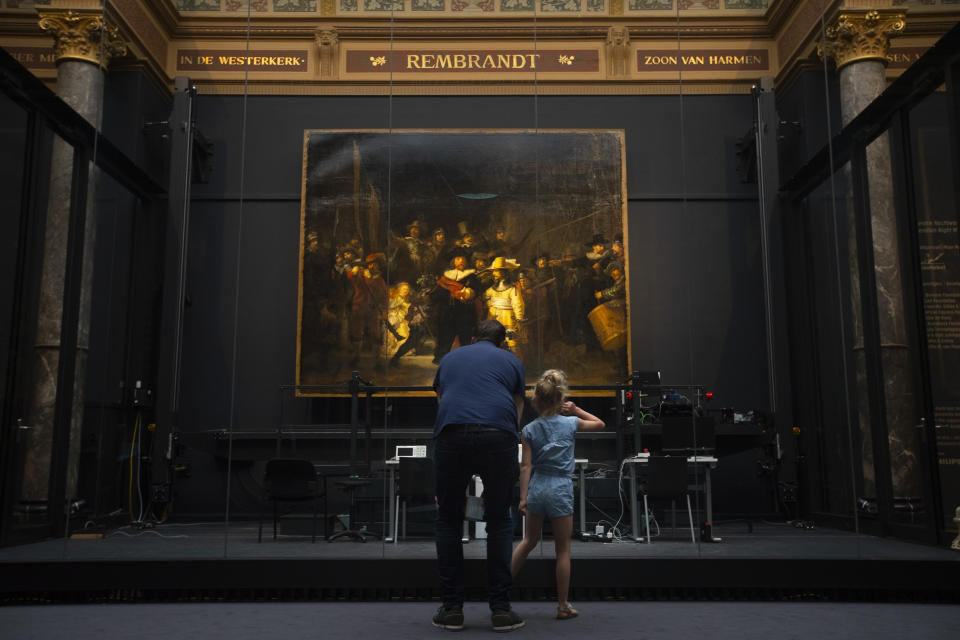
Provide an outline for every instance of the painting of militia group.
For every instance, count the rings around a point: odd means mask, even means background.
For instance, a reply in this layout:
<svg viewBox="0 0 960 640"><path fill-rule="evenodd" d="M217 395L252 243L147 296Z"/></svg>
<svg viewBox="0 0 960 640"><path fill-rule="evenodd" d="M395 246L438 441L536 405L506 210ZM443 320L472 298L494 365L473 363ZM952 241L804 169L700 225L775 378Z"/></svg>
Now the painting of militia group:
<svg viewBox="0 0 960 640"><path fill-rule="evenodd" d="M525 362L531 383L547 367L563 368L583 384L605 384L625 379L629 368L627 253L624 230L623 133L618 131L393 131L305 131L297 379L302 393L322 395L336 392L324 386L345 382L354 370L380 386L431 386L437 363L450 351L468 343L477 321L494 317L507 327L507 347Z"/></svg>

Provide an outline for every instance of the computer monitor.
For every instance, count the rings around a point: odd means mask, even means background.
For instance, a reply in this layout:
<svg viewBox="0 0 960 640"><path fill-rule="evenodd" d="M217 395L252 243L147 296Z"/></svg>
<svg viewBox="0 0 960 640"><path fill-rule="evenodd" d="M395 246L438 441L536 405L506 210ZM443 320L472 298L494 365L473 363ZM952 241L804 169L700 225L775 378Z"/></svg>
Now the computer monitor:
<svg viewBox="0 0 960 640"><path fill-rule="evenodd" d="M715 427L714 417L708 416L663 416L661 420L662 431L661 436L661 449L664 453L703 454L714 452L716 448Z"/></svg>

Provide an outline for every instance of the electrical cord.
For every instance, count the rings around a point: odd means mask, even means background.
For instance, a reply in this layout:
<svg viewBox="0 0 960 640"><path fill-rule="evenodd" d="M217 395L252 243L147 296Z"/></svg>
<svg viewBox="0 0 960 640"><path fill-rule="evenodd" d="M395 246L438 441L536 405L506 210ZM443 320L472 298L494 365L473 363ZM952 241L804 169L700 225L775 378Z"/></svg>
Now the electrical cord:
<svg viewBox="0 0 960 640"><path fill-rule="evenodd" d="M129 471L128 494L128 510L131 521L136 522L140 520L134 517L133 508L133 488L134 466L134 452L136 445L139 431L140 419L139 413L135 419L130 451L129 456ZM139 479L138 481L138 494L139 492Z"/></svg>
<svg viewBox="0 0 960 640"><path fill-rule="evenodd" d="M623 484L623 472L626 461L625 457L620 463L618 471L618 494L620 505L620 513L613 527L614 529L618 528L621 521L625 513L624 491Z"/></svg>
<svg viewBox="0 0 960 640"><path fill-rule="evenodd" d="M600 526L607 525L604 528L611 540L615 542L623 542L623 536L628 532L622 531L615 525L606 520L601 520L596 523Z"/></svg>
<svg viewBox="0 0 960 640"><path fill-rule="evenodd" d="M185 539L191 537L186 535L169 535L163 534L151 529L146 529L134 534L128 533L120 530L116 530L108 534L107 537L120 536L131 538L138 537L149 534L166 539Z"/></svg>
<svg viewBox="0 0 960 640"><path fill-rule="evenodd" d="M615 520L611 515L599 507L591 500L586 500L587 504L591 506L595 510L603 516L611 520Z"/></svg>

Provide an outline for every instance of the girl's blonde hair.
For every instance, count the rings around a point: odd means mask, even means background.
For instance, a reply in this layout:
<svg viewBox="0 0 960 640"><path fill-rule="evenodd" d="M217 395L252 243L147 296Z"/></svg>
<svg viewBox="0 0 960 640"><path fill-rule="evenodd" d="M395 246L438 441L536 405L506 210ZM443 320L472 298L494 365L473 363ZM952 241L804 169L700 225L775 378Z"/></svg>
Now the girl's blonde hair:
<svg viewBox="0 0 960 640"><path fill-rule="evenodd" d="M552 415L558 413L568 392L567 377L563 370L551 369L544 372L538 381L534 389L533 404L538 413L542 415Z"/></svg>

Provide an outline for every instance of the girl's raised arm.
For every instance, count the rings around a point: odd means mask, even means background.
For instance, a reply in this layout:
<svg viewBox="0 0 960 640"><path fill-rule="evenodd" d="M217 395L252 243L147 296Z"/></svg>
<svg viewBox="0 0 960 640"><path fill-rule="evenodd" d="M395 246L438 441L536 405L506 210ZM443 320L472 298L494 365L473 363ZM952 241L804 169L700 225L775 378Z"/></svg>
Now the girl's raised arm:
<svg viewBox="0 0 960 640"><path fill-rule="evenodd" d="M561 413L564 415L577 417L577 431L587 431L600 430L604 429L605 424L602 420L578 407L570 400L564 402L561 408Z"/></svg>

